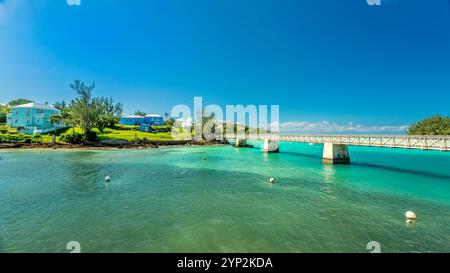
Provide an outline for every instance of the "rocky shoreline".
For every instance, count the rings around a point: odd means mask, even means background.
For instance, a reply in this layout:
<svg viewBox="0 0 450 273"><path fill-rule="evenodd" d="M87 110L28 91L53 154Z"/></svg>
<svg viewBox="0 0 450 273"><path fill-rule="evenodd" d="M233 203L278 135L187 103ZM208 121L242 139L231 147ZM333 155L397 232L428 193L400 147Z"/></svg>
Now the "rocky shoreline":
<svg viewBox="0 0 450 273"><path fill-rule="evenodd" d="M150 140L142 141L144 140L137 141L113 140L108 141L94 142L87 142L79 144L57 143L54 144L50 143L0 143L0 150L3 149L145 149L158 148L161 146L195 146L218 145L228 144L222 141L207 141L185 140L154 141L148 141Z"/></svg>

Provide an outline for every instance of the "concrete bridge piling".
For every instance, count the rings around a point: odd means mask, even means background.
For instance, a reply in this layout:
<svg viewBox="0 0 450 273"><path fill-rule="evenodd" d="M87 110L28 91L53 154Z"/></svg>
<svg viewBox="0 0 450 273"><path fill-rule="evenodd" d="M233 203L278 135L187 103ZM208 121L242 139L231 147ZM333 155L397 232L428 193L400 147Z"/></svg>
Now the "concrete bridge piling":
<svg viewBox="0 0 450 273"><path fill-rule="evenodd" d="M247 147L249 146L247 142L247 139L244 137L237 137L235 143L235 147Z"/></svg>
<svg viewBox="0 0 450 273"><path fill-rule="evenodd" d="M348 146L344 144L324 143L323 150L323 161L324 163L337 164L350 164L350 158L348 150Z"/></svg>
<svg viewBox="0 0 450 273"><path fill-rule="evenodd" d="M279 151L279 142L274 140L266 139L265 138L263 143L262 150L262 151L266 153L278 153Z"/></svg>

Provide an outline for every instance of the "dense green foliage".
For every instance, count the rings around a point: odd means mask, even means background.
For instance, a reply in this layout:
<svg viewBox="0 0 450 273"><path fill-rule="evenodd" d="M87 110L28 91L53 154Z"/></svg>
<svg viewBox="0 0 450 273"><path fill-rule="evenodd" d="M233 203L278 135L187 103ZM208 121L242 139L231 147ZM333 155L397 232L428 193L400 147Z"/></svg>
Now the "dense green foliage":
<svg viewBox="0 0 450 273"><path fill-rule="evenodd" d="M117 130L134 131L138 131L140 128L140 126L136 125L127 125L119 124L115 124L112 128Z"/></svg>
<svg viewBox="0 0 450 273"><path fill-rule="evenodd" d="M413 124L408 130L408 135L450 135L450 116L443 117L439 115L435 115L431 117L418 122Z"/></svg>
<svg viewBox="0 0 450 273"><path fill-rule="evenodd" d="M10 111L10 107L6 106L0 105L0 124L6 123L6 117L9 113Z"/></svg>
<svg viewBox="0 0 450 273"><path fill-rule="evenodd" d="M0 125L0 133L4 134L11 133L9 134L13 134L17 133L17 129L4 125Z"/></svg>
<svg viewBox="0 0 450 273"><path fill-rule="evenodd" d="M11 101L7 104L11 107L13 107L19 105L25 104L33 102L33 101L26 99L18 99Z"/></svg>
<svg viewBox="0 0 450 273"><path fill-rule="evenodd" d="M66 134L60 137L60 140L67 143L75 144L79 144L83 142L84 140L84 134L77 132L72 132L67 134Z"/></svg>
<svg viewBox="0 0 450 273"><path fill-rule="evenodd" d="M66 115L65 121L67 121L66 124L73 126L79 125L82 129L86 140L94 140L96 135L92 133L93 128L97 128L102 133L106 127L114 126L122 112L122 106L120 103L114 104L112 98L98 97L92 97L92 91L95 87L95 83L89 86L86 85L82 82L77 80L69 86L78 93L78 97L71 101L67 109L62 107L66 104L63 102L57 105L62 108L63 116Z"/></svg>
<svg viewBox="0 0 450 273"><path fill-rule="evenodd" d="M14 134L0 134L0 143L20 143L18 142L27 143L42 143L42 136L38 135L15 134Z"/></svg>
<svg viewBox="0 0 450 273"><path fill-rule="evenodd" d="M63 121L63 119L61 115L53 114L50 118L50 123L55 126L56 129L58 129L58 125Z"/></svg>
<svg viewBox="0 0 450 273"><path fill-rule="evenodd" d="M146 114L146 113L139 110L135 112L135 115L141 116L145 116Z"/></svg>
<svg viewBox="0 0 450 273"><path fill-rule="evenodd" d="M166 126L170 127L171 128L175 122L175 119L173 118L169 119L167 119L165 120L163 125Z"/></svg>

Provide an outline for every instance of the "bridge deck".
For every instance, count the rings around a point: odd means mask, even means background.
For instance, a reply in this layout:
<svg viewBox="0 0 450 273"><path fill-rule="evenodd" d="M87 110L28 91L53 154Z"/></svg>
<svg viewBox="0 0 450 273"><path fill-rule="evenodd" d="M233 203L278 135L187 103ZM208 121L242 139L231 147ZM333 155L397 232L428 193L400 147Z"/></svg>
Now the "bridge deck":
<svg viewBox="0 0 450 273"><path fill-rule="evenodd" d="M284 135L262 135L258 136L258 139L269 139L284 142L322 143L327 143L342 144L358 146L384 147L414 149L450 151L450 136L395 136L365 135Z"/></svg>

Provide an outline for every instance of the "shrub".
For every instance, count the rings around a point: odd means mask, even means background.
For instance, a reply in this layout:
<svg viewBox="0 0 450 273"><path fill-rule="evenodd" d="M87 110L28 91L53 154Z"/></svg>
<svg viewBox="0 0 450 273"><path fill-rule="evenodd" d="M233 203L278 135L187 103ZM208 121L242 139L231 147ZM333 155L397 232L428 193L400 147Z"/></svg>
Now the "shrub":
<svg viewBox="0 0 450 273"><path fill-rule="evenodd" d="M64 135L60 137L60 140L67 143L76 144L80 144L86 141L97 141L97 132L93 131L91 131L91 132L87 134L83 134L78 132L72 132Z"/></svg>
<svg viewBox="0 0 450 273"><path fill-rule="evenodd" d="M34 135L30 138L30 142L33 143L42 143L42 136L40 135Z"/></svg>
<svg viewBox="0 0 450 273"><path fill-rule="evenodd" d="M11 127L6 125L0 125L0 133L4 134L11 133L17 133L17 129Z"/></svg>
<svg viewBox="0 0 450 273"><path fill-rule="evenodd" d="M97 132L95 131L90 131L84 135L84 141L97 141Z"/></svg>
<svg viewBox="0 0 450 273"><path fill-rule="evenodd" d="M140 129L140 126L134 125L128 125L116 124L113 129L119 130L130 131L136 131Z"/></svg>
<svg viewBox="0 0 450 273"><path fill-rule="evenodd" d="M83 142L83 138L84 138L83 134L75 132L76 133L71 133L64 135L59 139L62 141L68 143L75 144L79 144Z"/></svg>
<svg viewBox="0 0 450 273"><path fill-rule="evenodd" d="M26 143L42 143L42 136L38 135L32 135L34 136L23 134L0 134L0 143L17 143L21 142Z"/></svg>

